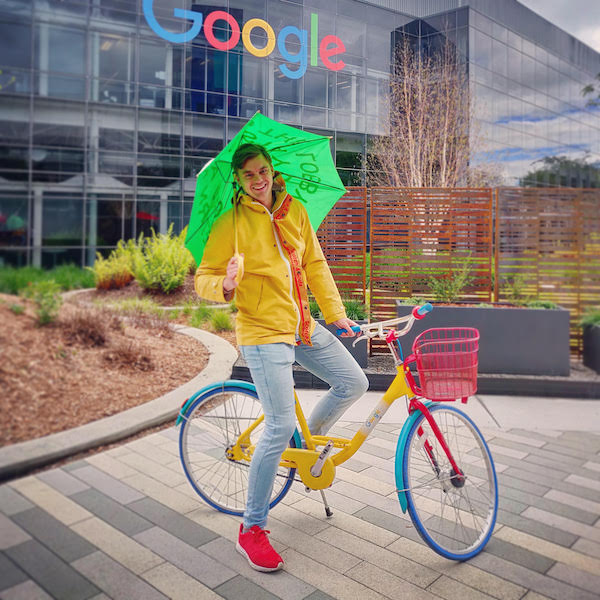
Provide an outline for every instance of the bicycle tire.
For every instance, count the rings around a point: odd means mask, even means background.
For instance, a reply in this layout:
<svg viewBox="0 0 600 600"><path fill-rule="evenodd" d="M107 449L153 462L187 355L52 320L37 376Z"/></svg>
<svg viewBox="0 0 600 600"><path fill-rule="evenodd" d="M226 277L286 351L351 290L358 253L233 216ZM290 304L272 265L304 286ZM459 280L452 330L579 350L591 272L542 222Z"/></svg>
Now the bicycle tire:
<svg viewBox="0 0 600 600"><path fill-rule="evenodd" d="M445 453L425 417L421 413L414 423L407 437L402 454L404 487L410 516L420 536L435 552L449 559L460 561L468 560L479 553L486 545L493 531L496 520L498 505L497 479L493 460L486 442L476 425L467 415L455 407L436 404L430 406L429 410L441 431L459 468L466 477L462 482L454 473ZM421 426L429 439L439 471L436 471L419 433Z"/></svg>
<svg viewBox="0 0 600 600"><path fill-rule="evenodd" d="M187 410L181 426L179 438L179 450L182 466L188 480L198 495L211 506L224 513L243 516L247 498L249 461L235 461L227 458L226 451L262 412L256 391L229 385L208 391L192 403ZM280 502L290 489L296 469L279 467L271 495L270 509ZM251 434L251 443L256 444L263 428L263 423ZM290 447L296 447L297 431L290 441Z"/></svg>

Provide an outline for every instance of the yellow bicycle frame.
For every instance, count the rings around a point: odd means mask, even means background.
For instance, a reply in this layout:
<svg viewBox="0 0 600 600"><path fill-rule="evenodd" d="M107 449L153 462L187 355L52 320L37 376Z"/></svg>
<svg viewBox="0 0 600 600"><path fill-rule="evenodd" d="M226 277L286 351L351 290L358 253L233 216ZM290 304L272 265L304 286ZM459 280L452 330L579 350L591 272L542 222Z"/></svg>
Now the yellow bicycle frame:
<svg viewBox="0 0 600 600"><path fill-rule="evenodd" d="M335 477L335 467L343 463L354 455L359 449L380 420L395 400L403 396L415 397L406 379L403 366L398 364L396 376L376 406L369 415L364 423L351 439L317 435L313 435L310 431L299 400L295 393L295 413L307 448L289 448L284 451L279 466L296 469L303 483L310 489L325 489L331 485ZM235 446L229 450L229 457L234 460L250 460L254 449L250 442L250 435L262 421L264 417L261 415L251 426L240 435ZM341 450L332 456L325 459L322 467L321 474L317 477L313 476L310 471L320 454L318 447L323 447L331 440L333 447Z"/></svg>

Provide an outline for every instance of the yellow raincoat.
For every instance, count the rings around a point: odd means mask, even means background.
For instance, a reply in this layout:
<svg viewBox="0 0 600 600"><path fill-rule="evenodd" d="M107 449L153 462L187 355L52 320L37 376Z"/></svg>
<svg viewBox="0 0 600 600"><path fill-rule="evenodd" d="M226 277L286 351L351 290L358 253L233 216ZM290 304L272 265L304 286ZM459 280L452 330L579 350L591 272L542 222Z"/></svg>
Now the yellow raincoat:
<svg viewBox="0 0 600 600"><path fill-rule="evenodd" d="M235 300L238 311L236 322L236 333L238 344L249 345L282 342L292 344L303 342L310 345L310 338L316 324L310 315L307 296L307 284L314 295L328 324L346 316L340 296L305 209L301 202L287 194L282 177L277 174L273 186L275 197L272 212L243 192L238 197L237 220L238 251L244 255L244 276L235 291ZM211 301L224 302L223 284L227 265L235 250L233 209L222 215L214 224L204 252L203 258L195 276L195 289L198 295Z"/></svg>

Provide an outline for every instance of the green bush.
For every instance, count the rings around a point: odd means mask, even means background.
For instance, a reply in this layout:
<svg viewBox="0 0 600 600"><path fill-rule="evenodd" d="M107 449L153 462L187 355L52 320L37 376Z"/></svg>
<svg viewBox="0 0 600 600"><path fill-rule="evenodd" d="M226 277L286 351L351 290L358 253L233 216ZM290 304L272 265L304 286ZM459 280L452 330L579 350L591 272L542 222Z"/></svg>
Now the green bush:
<svg viewBox="0 0 600 600"><path fill-rule="evenodd" d="M453 270L451 274L438 277L430 277L429 284L435 302L452 303L460 299L463 291L474 278L470 275L471 269L471 258L469 255L462 263L460 268Z"/></svg>
<svg viewBox="0 0 600 600"><path fill-rule="evenodd" d="M233 330L234 326L230 315L228 312L221 310L214 310L210 318L210 323L213 329L218 332L227 331Z"/></svg>
<svg viewBox="0 0 600 600"><path fill-rule="evenodd" d="M206 322L211 320L213 315L215 311L206 305L202 304L194 309L191 313L189 323L191 327L201 328Z"/></svg>
<svg viewBox="0 0 600 600"><path fill-rule="evenodd" d="M9 309L16 315L24 314L25 308L23 305L18 304L10 304Z"/></svg>
<svg viewBox="0 0 600 600"><path fill-rule="evenodd" d="M582 327L591 326L600 326L600 308L595 308L587 311L583 316L580 323Z"/></svg>
<svg viewBox="0 0 600 600"><path fill-rule="evenodd" d="M524 303L527 308L550 309L557 309L558 305L554 302L542 300L531 300Z"/></svg>
<svg viewBox="0 0 600 600"><path fill-rule="evenodd" d="M62 299L60 286L53 280L39 281L31 283L21 290L21 294L25 297L32 300L36 306L36 312L38 319L38 325L44 325L49 324L55 320L62 304Z"/></svg>
<svg viewBox="0 0 600 600"><path fill-rule="evenodd" d="M156 234L153 230L151 238L139 237L136 249L131 252L133 275L140 286L146 289L159 290L167 294L181 286L184 282L195 260L184 246L186 228L177 236L172 233L172 224L166 234Z"/></svg>
<svg viewBox="0 0 600 600"><path fill-rule="evenodd" d="M350 299L344 299L343 303L347 317L348 318L354 321L367 319L367 310L364 304L358 300Z"/></svg>
<svg viewBox="0 0 600 600"><path fill-rule="evenodd" d="M399 302L403 305L416 306L420 306L426 303L428 301L424 299L419 297L410 297L408 298L400 299Z"/></svg>
<svg viewBox="0 0 600 600"><path fill-rule="evenodd" d="M504 279L503 291L508 301L516 305L526 305L530 300L528 296L525 292L526 282L525 276L521 273L517 273Z"/></svg>
<svg viewBox="0 0 600 600"><path fill-rule="evenodd" d="M319 319L323 317L322 316L320 309L317 302L314 299L309 301L309 308L311 316L315 319Z"/></svg>
<svg viewBox="0 0 600 600"><path fill-rule="evenodd" d="M16 268L11 266L0 267L0 293L13 294L17 294L31 283L43 281L53 280L57 282L62 290L68 290L93 286L93 279L87 270L71 265L63 265L50 270L44 270L40 268L29 266Z"/></svg>
<svg viewBox="0 0 600 600"><path fill-rule="evenodd" d="M131 266L128 257L113 251L108 258L104 258L100 253L97 253L97 257L93 267L87 267L93 274L96 288L106 290L123 288L133 280L133 275L131 271Z"/></svg>
<svg viewBox="0 0 600 600"><path fill-rule="evenodd" d="M160 306L152 298L146 297L141 298L131 298L123 299L112 304L113 309L117 312L126 315L138 314L161 315L163 312Z"/></svg>

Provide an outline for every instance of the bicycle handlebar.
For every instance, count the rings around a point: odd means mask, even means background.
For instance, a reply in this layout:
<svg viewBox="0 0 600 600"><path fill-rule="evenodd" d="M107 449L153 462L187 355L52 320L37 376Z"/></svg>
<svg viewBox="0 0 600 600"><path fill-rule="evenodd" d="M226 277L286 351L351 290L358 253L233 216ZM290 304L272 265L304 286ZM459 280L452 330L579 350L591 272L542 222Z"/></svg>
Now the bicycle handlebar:
<svg viewBox="0 0 600 600"><path fill-rule="evenodd" d="M402 336L409 332L415 320L423 319L427 314L433 310L433 307L429 302L419 307L414 308L411 314L393 319L351 327L354 332L362 332L363 336L362 339L377 337L385 340L384 328L388 328L401 323L406 323L405 327L401 330L396 332L398 336ZM343 329L336 329L337 336L341 335L347 330Z"/></svg>

